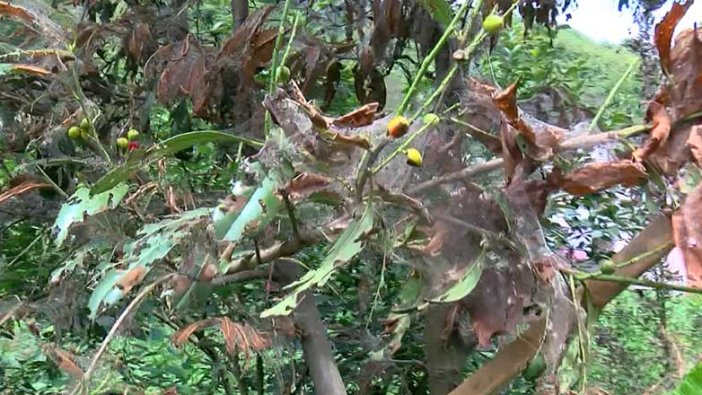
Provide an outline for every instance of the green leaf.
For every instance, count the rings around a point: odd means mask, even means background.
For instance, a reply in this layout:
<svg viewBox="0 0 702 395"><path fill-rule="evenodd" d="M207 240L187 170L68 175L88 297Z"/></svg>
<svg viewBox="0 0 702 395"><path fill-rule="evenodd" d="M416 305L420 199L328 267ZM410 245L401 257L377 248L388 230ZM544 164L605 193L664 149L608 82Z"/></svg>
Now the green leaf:
<svg viewBox="0 0 702 395"><path fill-rule="evenodd" d="M96 287L89 299L88 306L90 313L89 317L92 321L95 319L99 308L101 304L108 295L113 289L115 285L123 275L123 272L113 269L106 274Z"/></svg>
<svg viewBox="0 0 702 395"><path fill-rule="evenodd" d="M90 197L90 191L87 187L82 186L74 193L62 207L53 226L54 232L56 232L56 238L55 242L57 246L61 246L68 235L69 228L72 224L83 222L86 216L91 216L101 212L116 208L128 191L128 186L124 183L94 196Z"/></svg>
<svg viewBox="0 0 702 395"><path fill-rule="evenodd" d="M429 12L433 19L434 19L445 27L449 25L453 17L453 13L450 6L447 1L443 0L420 0L421 5Z"/></svg>
<svg viewBox="0 0 702 395"><path fill-rule="evenodd" d="M231 134L218 131L197 131L180 134L172 137L152 147L145 151L135 151L135 156L131 157L127 162L104 175L101 179L96 182L92 188L91 193L96 194L107 190L124 181L137 169L148 165L162 158L198 144L212 142L223 142L244 143L256 147L262 147L263 143L253 140L247 139Z"/></svg>
<svg viewBox="0 0 702 395"><path fill-rule="evenodd" d="M88 306L90 310L90 318L94 319L101 304L112 306L125 296L123 291L114 285L132 269L138 267L144 267L148 274L154 262L167 256L170 251L189 235L192 227L204 217L208 216L210 211L207 207L182 213L178 218L164 220L157 223L147 224L137 232L137 239L125 245L124 250L124 262L126 262L126 270L111 269L97 285L90 298Z"/></svg>
<svg viewBox="0 0 702 395"><path fill-rule="evenodd" d="M373 208L370 202L365 205L362 213L352 221L332 246L318 268L307 272L301 279L288 285L284 288L294 290L281 301L261 314L262 318L289 314L296 308L298 295L314 286L323 286L333 273L359 253L363 248L363 236L372 229L374 221Z"/></svg>
<svg viewBox="0 0 702 395"><path fill-rule="evenodd" d="M274 172L273 172L261 182L260 186L256 189L246 204L240 212L234 212L226 214L223 218L215 222L214 226L217 237L232 242L238 241L245 235L249 235L260 230L272 220L282 206L281 198L276 193L280 184L279 179Z"/></svg>
<svg viewBox="0 0 702 395"><path fill-rule="evenodd" d="M481 276L483 269L482 261L483 257L482 255L468 268L464 271L462 278L455 284L439 296L430 301L436 303L448 303L457 301L468 295L476 286Z"/></svg>
<svg viewBox="0 0 702 395"><path fill-rule="evenodd" d="M686 374L682 381L676 389L667 395L697 395L702 394L702 362L698 362L695 367Z"/></svg>

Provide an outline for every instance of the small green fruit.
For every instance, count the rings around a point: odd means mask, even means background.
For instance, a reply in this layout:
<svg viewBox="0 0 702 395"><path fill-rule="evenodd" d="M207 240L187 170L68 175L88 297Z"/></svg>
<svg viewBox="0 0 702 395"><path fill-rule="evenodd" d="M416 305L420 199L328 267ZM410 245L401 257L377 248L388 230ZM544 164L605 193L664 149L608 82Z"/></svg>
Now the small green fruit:
<svg viewBox="0 0 702 395"><path fill-rule="evenodd" d="M77 126L73 126L69 128L67 133L70 138L73 139L79 139L81 136L81 129Z"/></svg>
<svg viewBox="0 0 702 395"><path fill-rule="evenodd" d="M436 114L432 113L427 113L423 118L423 122L428 125L433 126L439 124L440 120L440 119Z"/></svg>
<svg viewBox="0 0 702 395"><path fill-rule="evenodd" d="M126 149L129 145L129 141L128 139L124 137L121 137L116 140L116 142L117 146L123 149Z"/></svg>
<svg viewBox="0 0 702 395"><path fill-rule="evenodd" d="M276 78L277 82L281 83L285 83L289 82L291 73L289 68L283 65L278 68L278 70Z"/></svg>
<svg viewBox="0 0 702 395"><path fill-rule="evenodd" d="M615 272L616 268L616 266L614 262L608 259L606 260L601 261L599 266L600 270L603 274L611 274Z"/></svg>
<svg viewBox="0 0 702 395"><path fill-rule="evenodd" d="M502 29L504 25L504 21L501 16L494 14L490 14L492 15L487 16L483 22L483 29L489 33L494 34L498 32Z"/></svg>
<svg viewBox="0 0 702 395"><path fill-rule="evenodd" d="M134 140L138 137L140 133L135 129L134 130L133 128L128 131L127 136L128 140Z"/></svg>
<svg viewBox="0 0 702 395"><path fill-rule="evenodd" d="M80 128L87 131L88 130L90 129L90 122L88 118L83 118L80 123Z"/></svg>
<svg viewBox="0 0 702 395"><path fill-rule="evenodd" d="M80 134L80 138L84 140L89 140L90 138L90 133L86 132L85 130L81 130Z"/></svg>

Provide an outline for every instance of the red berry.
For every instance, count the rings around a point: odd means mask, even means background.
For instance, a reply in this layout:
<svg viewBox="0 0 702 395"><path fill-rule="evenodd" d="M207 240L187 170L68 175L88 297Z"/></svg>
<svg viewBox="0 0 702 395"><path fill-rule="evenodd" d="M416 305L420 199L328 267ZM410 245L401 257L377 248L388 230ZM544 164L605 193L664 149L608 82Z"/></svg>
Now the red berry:
<svg viewBox="0 0 702 395"><path fill-rule="evenodd" d="M139 148L139 142L137 141L129 141L128 145L128 149L129 151L133 151Z"/></svg>

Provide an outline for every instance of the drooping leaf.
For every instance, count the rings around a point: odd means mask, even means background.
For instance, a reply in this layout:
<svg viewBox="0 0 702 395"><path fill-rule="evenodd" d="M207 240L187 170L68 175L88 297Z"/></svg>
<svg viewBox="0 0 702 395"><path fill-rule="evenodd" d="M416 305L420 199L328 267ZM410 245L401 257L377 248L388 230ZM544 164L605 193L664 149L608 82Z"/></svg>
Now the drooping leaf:
<svg viewBox="0 0 702 395"><path fill-rule="evenodd" d="M90 191L87 187L82 186L74 193L62 207L52 228L56 234L55 242L57 246L61 246L67 237L70 226L75 223L79 223L84 221L86 216L91 216L117 207L128 191L128 186L124 184L117 183L100 193L90 196Z"/></svg>
<svg viewBox="0 0 702 395"><path fill-rule="evenodd" d="M237 143L242 142L257 147L261 147L262 143L240 137L232 134L216 131L194 131L196 132L183 133L165 140L160 144L152 147L137 157L132 157L125 163L113 169L97 181L93 186L91 190L93 194L105 191L126 180L136 170L167 156L199 144L211 142L228 142Z"/></svg>
<svg viewBox="0 0 702 395"><path fill-rule="evenodd" d="M30 74L38 76L45 76L53 74L44 68L37 66L26 64L0 63L0 77L10 74L14 73L23 74Z"/></svg>
<svg viewBox="0 0 702 395"><path fill-rule="evenodd" d="M190 336L194 333L202 329L213 326L219 321L215 318L206 319L198 321L191 323L184 327L180 329L172 335L171 340L175 347L180 347L185 344Z"/></svg>
<svg viewBox="0 0 702 395"><path fill-rule="evenodd" d="M683 3L673 2L671 9L664 17L662 21L655 27L654 39L658 51L662 69L667 74L670 70L670 66L671 62L670 55L671 42L675 28L679 22L684 16L688 9L693 4L694 0L687 0Z"/></svg>
<svg viewBox="0 0 702 395"><path fill-rule="evenodd" d="M323 286L335 271L354 257L363 249L364 243L363 237L373 228L374 218L372 203L367 203L358 217L354 218L332 246L318 268L307 272L303 277L285 287L285 289L291 289L291 293L275 305L261 313L262 318L280 315L289 315L297 305L297 298L299 294L314 286Z"/></svg>
<svg viewBox="0 0 702 395"><path fill-rule="evenodd" d="M75 357L70 353L60 348L55 344L48 344L42 347L44 352L58 367L62 371L67 374L79 379L82 379L84 374L83 370L79 367L75 360Z"/></svg>
<svg viewBox="0 0 702 395"><path fill-rule="evenodd" d="M98 310L102 302L106 299L116 283L123 276L123 271L120 271L113 269L104 276L98 284L89 298L88 305L90 312L89 318L93 320L96 318Z"/></svg>
<svg viewBox="0 0 702 395"><path fill-rule="evenodd" d="M641 165L629 160L621 160L621 161L601 163L591 163L564 175L557 172L552 173L549 180L551 184L560 188L573 195L582 196L594 193L611 187L620 184L627 186L632 186L636 185L646 177L646 173Z"/></svg>

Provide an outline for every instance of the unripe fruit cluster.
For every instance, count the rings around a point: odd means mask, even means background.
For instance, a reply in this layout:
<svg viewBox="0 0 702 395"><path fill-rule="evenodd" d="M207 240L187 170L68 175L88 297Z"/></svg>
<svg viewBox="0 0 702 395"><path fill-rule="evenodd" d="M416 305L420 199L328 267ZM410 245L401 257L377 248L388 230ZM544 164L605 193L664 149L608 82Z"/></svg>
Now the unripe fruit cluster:
<svg viewBox="0 0 702 395"><path fill-rule="evenodd" d="M80 139L87 140L90 135L90 122L87 118L83 118L78 125L71 126L68 130L67 133L69 137L74 140L78 140Z"/></svg>
<svg viewBox="0 0 702 395"><path fill-rule="evenodd" d="M139 148L139 144L137 140L140 134L136 129L132 128L127 132L126 137L119 137L116 141L117 146L123 149L127 149L131 151Z"/></svg>

